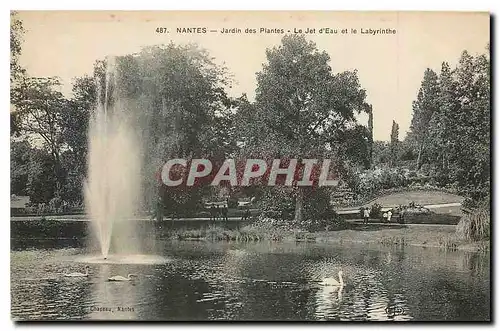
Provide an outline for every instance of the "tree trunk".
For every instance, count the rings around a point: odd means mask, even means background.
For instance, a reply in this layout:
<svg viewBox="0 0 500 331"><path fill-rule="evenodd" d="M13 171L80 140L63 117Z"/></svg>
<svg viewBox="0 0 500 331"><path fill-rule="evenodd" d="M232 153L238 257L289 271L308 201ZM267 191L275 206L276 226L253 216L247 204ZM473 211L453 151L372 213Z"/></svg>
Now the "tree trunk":
<svg viewBox="0 0 500 331"><path fill-rule="evenodd" d="M53 167L53 171L55 179L55 189L54 196L61 196L62 184L62 169L59 154L56 150L52 152L54 164Z"/></svg>
<svg viewBox="0 0 500 331"><path fill-rule="evenodd" d="M304 199L303 194L303 188L301 187L297 187L297 194L295 208L295 221L297 222L301 222L303 219L303 205Z"/></svg>
<svg viewBox="0 0 500 331"><path fill-rule="evenodd" d="M417 159L417 170L419 170L421 166L422 156L424 144L422 143L421 142L419 149L419 151Z"/></svg>
<svg viewBox="0 0 500 331"><path fill-rule="evenodd" d="M371 104L370 106L369 114L368 127L370 136L369 137L369 169L372 169L373 163L373 112Z"/></svg>

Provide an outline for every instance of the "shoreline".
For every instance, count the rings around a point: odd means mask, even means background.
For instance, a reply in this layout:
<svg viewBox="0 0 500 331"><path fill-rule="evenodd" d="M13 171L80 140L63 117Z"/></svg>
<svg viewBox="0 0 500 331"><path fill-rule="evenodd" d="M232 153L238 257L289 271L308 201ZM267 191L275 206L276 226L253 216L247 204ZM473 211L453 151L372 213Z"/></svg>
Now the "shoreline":
<svg viewBox="0 0 500 331"><path fill-rule="evenodd" d="M158 240L164 240L216 242L220 241L233 242L257 242L261 241L278 242L308 242L340 244L344 243L380 245L402 247L407 246L466 251L480 251L491 250L490 241L467 242L459 239L456 235L456 226L439 224L415 224L381 223L375 222L364 224L359 220L351 220L346 222L346 228L337 230L310 232L290 228L286 229L278 227L247 224L233 221L227 224L201 224L195 228L183 226L172 228L171 222L140 222L137 234L142 237L153 232ZM11 222L11 240L74 240L79 241L93 235L89 222L74 221L70 222L64 222L54 220L47 222Z"/></svg>
<svg viewBox="0 0 500 331"><path fill-rule="evenodd" d="M339 230L315 232L295 231L281 231L277 229L261 229L250 226L235 230L230 230L217 228L209 229L175 231L166 239L182 241L195 241L216 242L220 241L233 242L253 242L264 241L290 243L297 242L331 244L349 243L367 245L373 244L377 245L402 247L409 246L436 249L454 250L474 252L490 250L490 241L483 241L471 242L460 240L455 233L455 226L434 224L430 225L424 224L407 224L403 225L393 224L379 224L375 223L364 225L357 223L351 223L348 228Z"/></svg>

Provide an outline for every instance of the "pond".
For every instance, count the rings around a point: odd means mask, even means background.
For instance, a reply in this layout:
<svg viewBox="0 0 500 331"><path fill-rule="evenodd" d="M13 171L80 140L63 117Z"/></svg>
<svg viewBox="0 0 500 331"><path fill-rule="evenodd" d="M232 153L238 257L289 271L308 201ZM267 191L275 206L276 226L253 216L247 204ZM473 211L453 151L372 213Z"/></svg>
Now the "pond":
<svg viewBox="0 0 500 331"><path fill-rule="evenodd" d="M131 320L191 321L195 320L322 321L364 321L368 320L421 321L490 321L490 253L452 252L436 249L412 247L398 248L355 244L332 245L308 243L217 243L156 241L155 253L167 259L161 264L86 264L77 261L90 252L76 243L60 241L13 242L11 253L11 315L14 320ZM346 285L342 288L322 286L320 282L325 277L337 277L341 267ZM63 278L64 273L84 270L85 264L90 266L89 278ZM132 272L138 276L131 282L107 282L107 278L114 275L126 276Z"/></svg>

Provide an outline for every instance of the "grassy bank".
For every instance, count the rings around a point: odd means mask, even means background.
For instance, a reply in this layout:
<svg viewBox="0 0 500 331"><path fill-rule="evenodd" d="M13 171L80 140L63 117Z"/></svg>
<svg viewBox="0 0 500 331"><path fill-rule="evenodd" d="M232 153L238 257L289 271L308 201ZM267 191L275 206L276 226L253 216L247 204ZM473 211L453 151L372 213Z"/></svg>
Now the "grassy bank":
<svg viewBox="0 0 500 331"><path fill-rule="evenodd" d="M490 246L490 241L470 241L462 240L456 235L456 226L438 225L383 225L371 224L365 225L357 224L352 226L348 229L329 233L327 232L317 233L317 241L342 243L343 242L380 244L390 246L400 246L398 247L411 246L429 247L453 250L464 250L473 251L488 250Z"/></svg>
<svg viewBox="0 0 500 331"><path fill-rule="evenodd" d="M258 228L251 225L235 230L226 229L218 227L211 227L204 229L182 231L178 230L173 233L170 238L174 240L223 241L248 242L260 241L307 242L330 243L342 243L377 244L392 246L413 246L430 247L451 250L464 250L473 251L488 250L490 246L490 241L467 241L459 239L455 233L455 226L431 225L400 225L370 224L366 225L358 224L350 224L347 229L332 231L324 231L311 233L295 230L274 230Z"/></svg>
<svg viewBox="0 0 500 331"><path fill-rule="evenodd" d="M245 225L239 224L214 225L199 225L194 229L182 227L178 228L172 226L171 222L145 222L138 222L136 235L140 237L147 237L153 234L155 238L161 239L187 241L191 240L204 241L253 242L264 241L287 242L301 242L371 244L378 244L397 247L410 246L430 247L453 250L467 250L471 251L488 250L490 246L490 241L486 239L465 239L456 232L457 227L448 225L404 224L368 224L364 225L359 222L351 222L344 224L344 228L330 229L330 231L307 232L289 227L280 227L268 222ZM91 235L90 222L44 220L46 221L27 221L11 222L11 239L42 239L46 238L59 239L69 238L78 239L83 239Z"/></svg>

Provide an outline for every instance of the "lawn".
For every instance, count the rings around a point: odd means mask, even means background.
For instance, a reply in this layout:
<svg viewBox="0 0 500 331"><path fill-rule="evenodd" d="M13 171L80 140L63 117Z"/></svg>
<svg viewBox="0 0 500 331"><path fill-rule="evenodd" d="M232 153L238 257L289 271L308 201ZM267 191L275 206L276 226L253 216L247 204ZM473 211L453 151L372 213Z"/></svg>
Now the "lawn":
<svg viewBox="0 0 500 331"><path fill-rule="evenodd" d="M390 207L388 206L408 205L412 200L417 204L423 205L434 204L457 203L457 202L461 203L464 199L463 197L445 192L437 191L423 191L420 190L416 191L399 192L390 194L382 196L370 201L362 206L369 206L375 203L385 206Z"/></svg>

